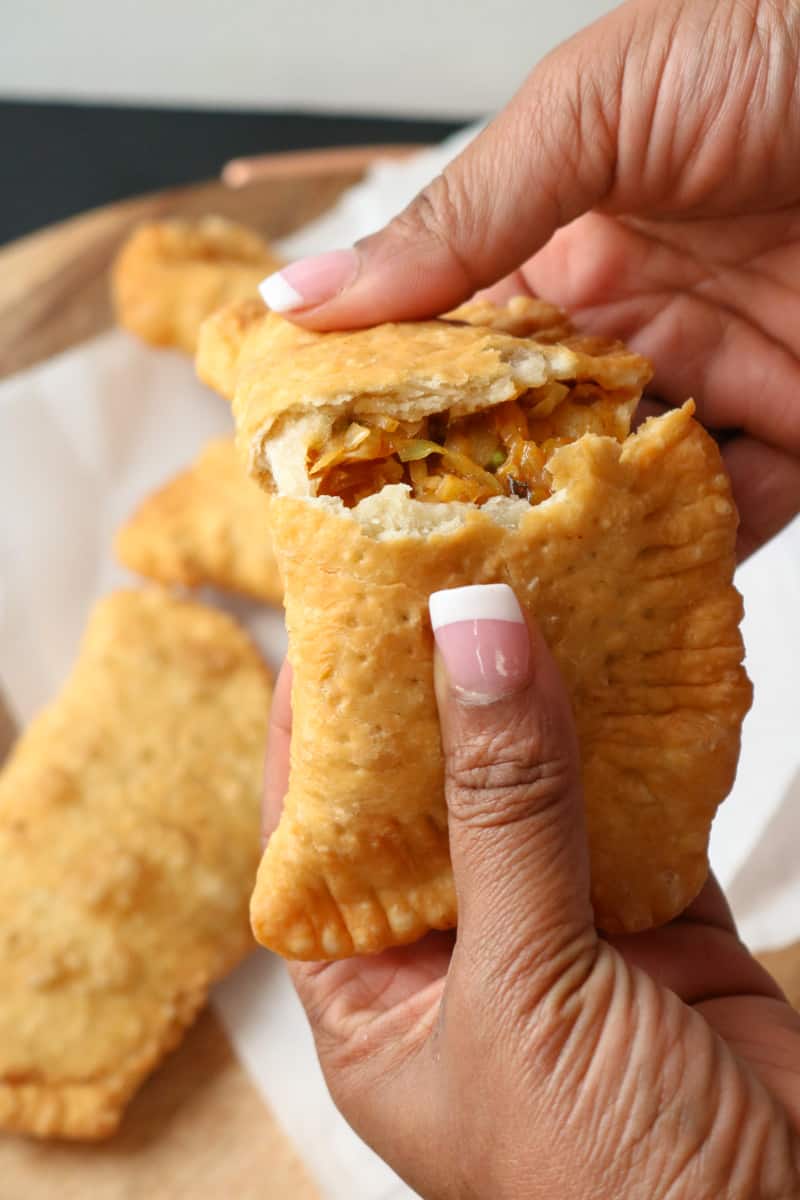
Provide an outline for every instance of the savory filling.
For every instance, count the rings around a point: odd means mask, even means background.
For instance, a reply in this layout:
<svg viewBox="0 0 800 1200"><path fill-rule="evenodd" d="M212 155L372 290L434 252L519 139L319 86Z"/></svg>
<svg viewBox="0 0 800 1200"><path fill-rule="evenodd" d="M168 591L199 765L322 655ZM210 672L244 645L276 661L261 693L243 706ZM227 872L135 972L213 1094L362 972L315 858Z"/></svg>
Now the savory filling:
<svg viewBox="0 0 800 1200"><path fill-rule="evenodd" d="M553 382L525 393L520 398L455 420L445 411L415 422L404 422L378 413L357 422L347 417L338 423L324 446L308 450L308 474L319 495L339 496L348 508L389 484L406 483L417 500L439 502L463 501L480 505L495 496L515 496L537 505L551 494L547 462L556 449L590 432L625 440L637 398L630 390L608 391L591 382L567 383Z"/></svg>

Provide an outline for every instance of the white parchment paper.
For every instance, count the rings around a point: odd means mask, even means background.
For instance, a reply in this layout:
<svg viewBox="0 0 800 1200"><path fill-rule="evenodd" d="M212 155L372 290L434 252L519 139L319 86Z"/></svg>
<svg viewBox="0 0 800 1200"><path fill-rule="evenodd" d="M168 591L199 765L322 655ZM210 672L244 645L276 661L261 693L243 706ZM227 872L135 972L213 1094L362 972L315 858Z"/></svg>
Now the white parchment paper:
<svg viewBox="0 0 800 1200"><path fill-rule="evenodd" d="M0 385L0 685L20 722L26 721L56 693L68 672L92 602L112 587L135 581L113 563L110 548L114 530L142 498L190 461L208 438L232 428L227 405L196 381L189 361L174 353L153 351L115 331ZM756 702L745 723L742 758L736 786L717 817L712 838L712 861L731 899L745 937L754 946L765 947L800 938L800 710L796 683L800 659L800 520L741 567L736 580L745 597L747 665L756 688ZM305 1021L281 962L260 951L214 991L214 1003L244 1064L297 1144L328 1200L396 1200L413 1194L348 1128L328 1097ZM381 225L468 139L462 135L411 163L381 165L328 215L285 243L288 254L308 253L343 245ZM255 633L274 666L282 659L286 639L280 614L214 594L211 599L234 610Z"/></svg>

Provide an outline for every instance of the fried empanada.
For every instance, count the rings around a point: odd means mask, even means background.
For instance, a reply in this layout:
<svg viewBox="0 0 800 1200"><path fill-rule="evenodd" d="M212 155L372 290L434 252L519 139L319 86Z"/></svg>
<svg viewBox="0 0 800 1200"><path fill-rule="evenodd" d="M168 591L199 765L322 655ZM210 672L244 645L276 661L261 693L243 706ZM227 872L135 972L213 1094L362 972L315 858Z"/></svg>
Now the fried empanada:
<svg viewBox="0 0 800 1200"><path fill-rule="evenodd" d="M668 920L684 908L706 879L709 823L734 778L741 723L752 694L742 665L741 600L732 583L737 516L716 444L692 418L692 402L629 433L629 420L651 372L645 360L617 345L569 334L568 345L501 333L502 313L480 328L437 321L327 334L304 331L276 316L233 311L211 318L200 337L198 370L226 381L249 469L272 491L270 521L285 588L294 717L289 788L282 817L262 860L251 910L256 938L289 958L318 959L372 952L456 923L456 900L448 854L442 759L432 676L433 639L426 605L431 591L467 584L506 582L542 629L564 674L580 738L596 920L607 931L639 930Z"/></svg>
<svg viewBox="0 0 800 1200"><path fill-rule="evenodd" d="M112 292L118 324L152 345L172 347L194 354L200 323L220 306L250 297L257 299L257 285L267 275L280 267L281 262L266 242L254 231L219 216L209 216L193 220L176 218L148 223L135 230L119 252L112 270Z"/></svg>
<svg viewBox="0 0 800 1200"><path fill-rule="evenodd" d="M269 535L269 500L244 470L231 437L210 442L191 466L144 501L117 533L114 550L122 563L130 569L162 583L195 587L211 585L241 593L274 605L282 604L283 590Z"/></svg>
<svg viewBox="0 0 800 1200"><path fill-rule="evenodd" d="M41 1137L100 1138L112 1133L132 1092L182 1035L204 1002L210 983L228 971L253 946L246 910L258 859L259 806L264 737L271 692L269 675L249 637L225 614L154 591L120 592L100 601L91 617L76 666L61 695L28 727L0 775L0 1127Z"/></svg>

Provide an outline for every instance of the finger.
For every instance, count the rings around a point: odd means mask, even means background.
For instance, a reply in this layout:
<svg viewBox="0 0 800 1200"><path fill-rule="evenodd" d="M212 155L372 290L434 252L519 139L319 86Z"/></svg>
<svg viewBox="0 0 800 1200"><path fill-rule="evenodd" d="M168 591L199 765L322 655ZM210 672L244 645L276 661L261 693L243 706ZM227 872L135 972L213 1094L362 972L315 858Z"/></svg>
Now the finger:
<svg viewBox="0 0 800 1200"><path fill-rule="evenodd" d="M779 531L800 513L800 457L747 436L735 437L724 447L722 453L740 513L741 520L737 543L737 558L741 561Z"/></svg>
<svg viewBox="0 0 800 1200"><path fill-rule="evenodd" d="M419 1166L436 1160L436 1145L431 1141L443 1127L436 1057L430 1052L431 1032L435 1029L454 938L453 933L434 931L414 945L394 948L372 957L357 957L333 963L293 963L288 967L310 1022L325 1078L337 1106L359 1135L415 1187L431 1186L431 1170L418 1175Z"/></svg>
<svg viewBox="0 0 800 1200"><path fill-rule="evenodd" d="M679 917L665 926L639 934L607 936L606 940L618 950L629 964L643 970L662 986L676 993L685 1003L694 1004L729 996L752 995L780 997L780 990L768 974L752 956L739 939L732 913L716 878L711 874L697 897Z"/></svg>
<svg viewBox="0 0 800 1200"><path fill-rule="evenodd" d="M429 1009L433 1017L435 1006L427 995L421 1007L420 998L429 986L443 980L448 968L454 936L450 931L433 931L421 940L408 946L396 947L373 956L360 956L329 963L288 963L290 974L312 1025L319 1052L323 1056L341 1052L348 1043L357 1041L362 1047L365 1033L371 1027L373 1040L381 1041L388 1036L387 1026L392 1025L390 1041L394 1041L404 1025L407 1032L410 1013L421 1015Z"/></svg>
<svg viewBox="0 0 800 1200"><path fill-rule="evenodd" d="M506 584L436 592L429 603L439 657L437 689L445 764L451 852L459 905L459 948L488 962L493 973L508 967L528 980L567 969L570 954L594 951L595 939L589 895L588 855L584 827L577 740L568 699L558 669L539 630L527 626L515 596Z"/></svg>
<svg viewBox="0 0 800 1200"><path fill-rule="evenodd" d="M732 913L726 898L714 874L710 873L702 889L691 903L677 919L684 923L698 923L716 927L722 930L738 935Z"/></svg>
<svg viewBox="0 0 800 1200"><path fill-rule="evenodd" d="M600 202L613 182L616 153L616 120L628 20L611 15L543 59L516 97L475 140L385 228L358 243L356 247L293 263L263 282L262 294L267 306L315 329L350 328L386 321L425 317L444 312L512 271L547 240L558 227ZM591 86L585 86L589 60L591 64Z"/></svg>
<svg viewBox="0 0 800 1200"><path fill-rule="evenodd" d="M677 921L646 934L620 935L607 939L629 964L643 970L660 985L673 991L688 1005L726 997L748 995L760 995L781 998L780 989L734 934L713 926Z"/></svg>
<svg viewBox="0 0 800 1200"><path fill-rule="evenodd" d="M262 808L262 841L265 845L279 821L288 784L292 717L291 698L292 670L286 659L282 666L275 686L268 730L264 775L264 784Z"/></svg>
<svg viewBox="0 0 800 1200"><path fill-rule="evenodd" d="M712 875L696 898L681 916L663 927L638 934L606 936L606 940L615 947L628 963L643 970L662 986L668 988L690 1005L730 996L753 995L780 997L780 989L740 941L730 909L718 883Z"/></svg>
<svg viewBox="0 0 800 1200"><path fill-rule="evenodd" d="M479 300L489 300L494 304L500 306L517 296L528 296L533 294L529 284L521 270L514 271L490 286L477 292L472 299Z"/></svg>
<svg viewBox="0 0 800 1200"><path fill-rule="evenodd" d="M758 121L764 110L756 104L748 121L748 102L765 70L767 35L748 6L719 5L719 0L641 0L621 5L560 46L539 63L515 97L490 125L391 223L350 250L294 263L264 282L266 304L315 329L348 328L442 313L508 274L548 242L555 231L596 207L612 213L681 214L688 209L704 214L738 210L763 194L765 173L778 161L793 161L791 122ZM789 53L769 112L791 111L796 64ZM737 58L738 74L733 100L729 85L732 56ZM764 139L764 127L780 145L781 155ZM784 187L793 198L796 184L791 173ZM731 161L737 164L736 187L731 187ZM750 154L740 154L746 137Z"/></svg>
<svg viewBox="0 0 800 1200"><path fill-rule="evenodd" d="M648 395L644 395L641 399L638 404L633 415L631 423L631 429L636 430L645 421L654 416L658 416L662 415L669 410L669 406L664 403L655 397Z"/></svg>

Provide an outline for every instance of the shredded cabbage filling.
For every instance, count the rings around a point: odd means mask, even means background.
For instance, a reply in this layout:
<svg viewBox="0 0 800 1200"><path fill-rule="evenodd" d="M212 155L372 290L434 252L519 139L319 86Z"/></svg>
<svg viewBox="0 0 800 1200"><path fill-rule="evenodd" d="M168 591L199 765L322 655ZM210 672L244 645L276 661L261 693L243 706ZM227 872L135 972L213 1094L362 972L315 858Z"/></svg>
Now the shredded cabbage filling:
<svg viewBox="0 0 800 1200"><path fill-rule="evenodd" d="M350 508L389 484L408 483L415 499L434 502L459 501L481 504L495 496L516 496L537 505L551 494L547 462L557 448L591 432L624 440L630 430L630 420L638 398L629 390L608 391L591 382L568 383L554 382L524 393L518 400L506 402L471 415L451 420L445 411L415 422L404 422L380 413L358 422L346 417L336 425L324 446L309 449L308 472L318 495L336 495Z"/></svg>

